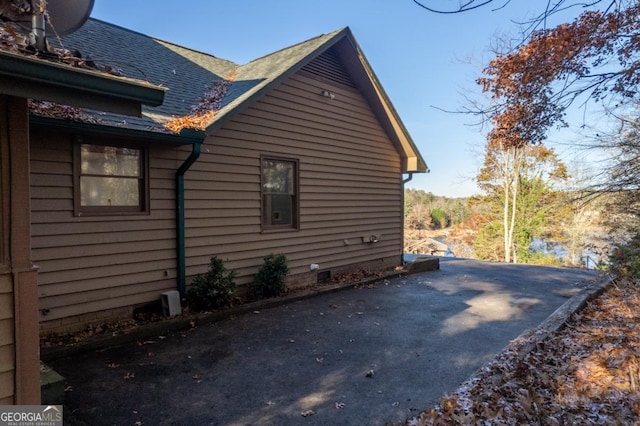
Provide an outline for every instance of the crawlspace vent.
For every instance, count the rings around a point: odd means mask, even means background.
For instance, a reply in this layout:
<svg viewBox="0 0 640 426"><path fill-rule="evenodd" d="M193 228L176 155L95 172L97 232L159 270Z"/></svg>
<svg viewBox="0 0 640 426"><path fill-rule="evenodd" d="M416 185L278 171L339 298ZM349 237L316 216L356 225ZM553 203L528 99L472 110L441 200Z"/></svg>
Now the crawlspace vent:
<svg viewBox="0 0 640 426"><path fill-rule="evenodd" d="M331 271L329 270L325 270L327 271L322 271L317 273L317 283L324 283L328 282L331 278Z"/></svg>

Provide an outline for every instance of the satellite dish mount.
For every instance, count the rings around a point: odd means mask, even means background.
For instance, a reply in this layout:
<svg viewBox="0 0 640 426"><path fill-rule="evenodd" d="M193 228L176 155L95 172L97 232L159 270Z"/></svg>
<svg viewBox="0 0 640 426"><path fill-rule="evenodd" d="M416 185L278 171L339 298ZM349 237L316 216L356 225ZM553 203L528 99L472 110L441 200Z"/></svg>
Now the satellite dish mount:
<svg viewBox="0 0 640 426"><path fill-rule="evenodd" d="M0 0L0 18L18 23L29 31L29 45L39 52L48 52L47 35L63 36L72 33L81 27L89 17L95 1L93 0Z"/></svg>
<svg viewBox="0 0 640 426"><path fill-rule="evenodd" d="M29 45L33 47L40 52L48 52L47 40L46 39L45 20L46 6L47 0L32 0L32 7L33 13L31 17L31 31L29 35Z"/></svg>

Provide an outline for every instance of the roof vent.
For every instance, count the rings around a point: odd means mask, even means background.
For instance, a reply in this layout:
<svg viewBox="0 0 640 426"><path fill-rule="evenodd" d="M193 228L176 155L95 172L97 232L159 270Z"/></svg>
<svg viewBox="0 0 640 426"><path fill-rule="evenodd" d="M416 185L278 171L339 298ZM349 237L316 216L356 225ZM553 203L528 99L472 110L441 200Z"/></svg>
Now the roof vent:
<svg viewBox="0 0 640 426"><path fill-rule="evenodd" d="M305 71L330 81L336 83L351 87L356 87L349 73L343 65L335 49L332 47L320 55L302 68Z"/></svg>

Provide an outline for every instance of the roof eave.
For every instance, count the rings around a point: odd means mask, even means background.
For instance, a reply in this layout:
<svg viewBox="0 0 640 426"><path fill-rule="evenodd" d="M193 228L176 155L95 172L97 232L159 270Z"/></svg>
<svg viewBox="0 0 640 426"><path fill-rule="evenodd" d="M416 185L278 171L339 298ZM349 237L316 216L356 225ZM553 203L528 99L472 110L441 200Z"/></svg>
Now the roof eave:
<svg viewBox="0 0 640 426"><path fill-rule="evenodd" d="M195 143L201 143L205 137L205 133L201 131L190 129L183 129L179 134L171 133L166 133L120 127L110 126L99 124L81 122L57 118L34 115L30 115L29 120L31 125L42 127L63 129L86 134L92 134L117 138L128 138L155 144L180 145L191 145Z"/></svg>
<svg viewBox="0 0 640 426"><path fill-rule="evenodd" d="M397 147L402 158L402 173L424 173L429 172L429 168L420 153L370 66L349 28L345 27L312 52L300 59L297 63L275 78L267 82L253 93L235 105L231 105L221 110L207 128L206 133L211 134L221 127L236 114L251 105L269 91L300 70L309 62L320 55L328 49L345 39L349 42L353 49L353 58L359 63L361 70L360 74L368 83L365 91L369 102L375 105L374 109L389 135Z"/></svg>
<svg viewBox="0 0 640 426"><path fill-rule="evenodd" d="M361 89L365 95L374 106L374 110L381 120L390 137L393 139L400 151L401 156L403 160L402 169L402 173L428 173L429 169L426 163L414 142L387 94L384 90L373 70L350 30L347 27L345 37L351 45L359 63L366 76L366 80L369 85L369 91L366 87Z"/></svg>
<svg viewBox="0 0 640 426"><path fill-rule="evenodd" d="M0 93L26 98L56 102L62 104L94 109L133 116L141 116L141 104L158 107L163 102L166 89L144 82L78 68L43 60L28 57L0 50Z"/></svg>

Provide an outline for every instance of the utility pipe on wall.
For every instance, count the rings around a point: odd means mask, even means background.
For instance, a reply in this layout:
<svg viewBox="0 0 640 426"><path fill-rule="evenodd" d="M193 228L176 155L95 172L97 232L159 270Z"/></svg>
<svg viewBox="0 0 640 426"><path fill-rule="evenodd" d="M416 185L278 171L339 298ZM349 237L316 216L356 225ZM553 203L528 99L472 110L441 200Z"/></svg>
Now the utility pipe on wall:
<svg viewBox="0 0 640 426"><path fill-rule="evenodd" d="M404 230L404 213L403 211L402 218L403 218L402 223L402 225L403 223L401 237L402 235L401 242L401 246L402 246L400 258L400 265L404 265L404 245L405 241ZM404 185L410 181L411 181L413 177L413 173L409 172L407 178L403 179L402 183L401 192L401 205L404 209Z"/></svg>
<svg viewBox="0 0 640 426"><path fill-rule="evenodd" d="M176 172L176 239L177 261L177 288L180 293L180 297L184 298L186 294L186 261L185 238L185 202L184 175L200 156L201 151L202 141L192 143L192 151L190 155Z"/></svg>

